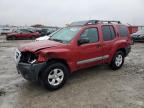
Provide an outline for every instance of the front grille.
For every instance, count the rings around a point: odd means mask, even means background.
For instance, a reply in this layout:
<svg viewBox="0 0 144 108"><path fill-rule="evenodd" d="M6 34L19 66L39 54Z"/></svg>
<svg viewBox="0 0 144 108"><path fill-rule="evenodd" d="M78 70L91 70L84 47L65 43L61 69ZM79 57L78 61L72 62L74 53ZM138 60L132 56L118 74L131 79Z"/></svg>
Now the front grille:
<svg viewBox="0 0 144 108"><path fill-rule="evenodd" d="M30 52L21 52L21 55L20 62L26 63L30 63L37 59L36 55Z"/></svg>

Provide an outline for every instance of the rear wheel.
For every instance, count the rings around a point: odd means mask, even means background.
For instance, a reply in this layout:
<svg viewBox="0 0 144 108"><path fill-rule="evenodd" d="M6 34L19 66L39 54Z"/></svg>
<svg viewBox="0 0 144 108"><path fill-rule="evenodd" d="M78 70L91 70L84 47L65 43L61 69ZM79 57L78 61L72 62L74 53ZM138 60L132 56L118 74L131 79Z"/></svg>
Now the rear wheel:
<svg viewBox="0 0 144 108"><path fill-rule="evenodd" d="M35 36L32 36L31 39L34 40L35 38Z"/></svg>
<svg viewBox="0 0 144 108"><path fill-rule="evenodd" d="M132 45L134 45L134 41L135 42L133 38L131 41Z"/></svg>
<svg viewBox="0 0 144 108"><path fill-rule="evenodd" d="M6 37L6 40L11 40L11 38L10 37Z"/></svg>
<svg viewBox="0 0 144 108"><path fill-rule="evenodd" d="M57 62L50 64L49 62L50 66L48 66L46 70L42 73L41 78L40 78L43 85L49 90L56 90L62 87L65 83L68 77L68 73L69 73L68 69L65 65L61 63L55 63Z"/></svg>
<svg viewBox="0 0 144 108"><path fill-rule="evenodd" d="M12 37L6 37L7 40L15 40L16 39L15 36L10 36Z"/></svg>
<svg viewBox="0 0 144 108"><path fill-rule="evenodd" d="M122 51L118 51L113 58L111 64L110 65L113 70L117 70L117 69L121 68L124 62L125 56L124 58L124 53Z"/></svg>
<svg viewBox="0 0 144 108"><path fill-rule="evenodd" d="M15 40L16 39L15 36L12 36L12 40Z"/></svg>

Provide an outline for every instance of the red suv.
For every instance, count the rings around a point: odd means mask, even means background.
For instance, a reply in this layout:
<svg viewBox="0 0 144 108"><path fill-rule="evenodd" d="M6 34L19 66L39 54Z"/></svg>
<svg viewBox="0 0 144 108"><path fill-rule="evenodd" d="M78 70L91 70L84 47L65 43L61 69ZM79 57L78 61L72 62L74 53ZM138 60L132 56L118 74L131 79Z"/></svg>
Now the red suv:
<svg viewBox="0 0 144 108"><path fill-rule="evenodd" d="M44 86L50 90L55 90L63 86L67 79L70 74L77 71L77 70L86 68L100 64L109 64L112 69L115 70L121 68L124 62L125 58L128 54L130 52L131 46L131 41L130 34L129 34L127 26L123 25L118 21L104 21L94 20L91 20L87 21L83 21L71 23L69 26L64 28L53 34L53 35L49 40L43 41L38 41L27 44L22 46L16 50L15 60L16 59L18 73L22 74L23 77L28 80L33 81L37 80L41 81Z"/></svg>
<svg viewBox="0 0 144 108"><path fill-rule="evenodd" d="M22 39L34 39L39 37L40 35L38 32L30 31L26 29L22 29L18 30L15 32L10 33L6 35L6 39L9 40Z"/></svg>

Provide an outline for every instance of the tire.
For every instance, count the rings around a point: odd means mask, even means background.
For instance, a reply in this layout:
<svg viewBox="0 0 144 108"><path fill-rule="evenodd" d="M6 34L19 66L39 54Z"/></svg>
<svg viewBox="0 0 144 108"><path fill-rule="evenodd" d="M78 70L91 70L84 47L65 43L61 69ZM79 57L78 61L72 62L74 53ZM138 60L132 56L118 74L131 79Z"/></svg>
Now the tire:
<svg viewBox="0 0 144 108"><path fill-rule="evenodd" d="M43 85L49 90L51 91L56 90L62 87L63 87L64 83L65 84L69 74L67 73L69 73L69 69L63 64L58 62L52 62L54 63L49 63L49 65L41 75L40 79L42 84Z"/></svg>
<svg viewBox="0 0 144 108"><path fill-rule="evenodd" d="M6 37L6 40L11 40L11 38L10 37Z"/></svg>
<svg viewBox="0 0 144 108"><path fill-rule="evenodd" d="M134 41L135 42L133 38L132 40L132 45L134 45Z"/></svg>
<svg viewBox="0 0 144 108"><path fill-rule="evenodd" d="M121 68L123 65L125 58L124 53L122 51L118 51L118 53L117 51L113 58L111 63L110 66L113 70L117 70Z"/></svg>
<svg viewBox="0 0 144 108"><path fill-rule="evenodd" d="M32 36L31 39L34 40L35 38L35 36Z"/></svg>
<svg viewBox="0 0 144 108"><path fill-rule="evenodd" d="M6 37L7 40L15 40L16 39L15 36L10 36L12 37Z"/></svg>
<svg viewBox="0 0 144 108"><path fill-rule="evenodd" d="M12 36L11 39L14 40L16 39L15 36Z"/></svg>

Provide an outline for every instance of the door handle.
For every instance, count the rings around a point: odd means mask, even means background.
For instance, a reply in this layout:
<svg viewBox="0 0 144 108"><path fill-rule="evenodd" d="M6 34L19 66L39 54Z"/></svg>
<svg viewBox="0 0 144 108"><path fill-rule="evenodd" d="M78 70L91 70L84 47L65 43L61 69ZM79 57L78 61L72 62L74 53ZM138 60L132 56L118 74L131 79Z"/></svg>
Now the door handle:
<svg viewBox="0 0 144 108"><path fill-rule="evenodd" d="M98 48L101 48L103 46L99 44L95 46Z"/></svg>

